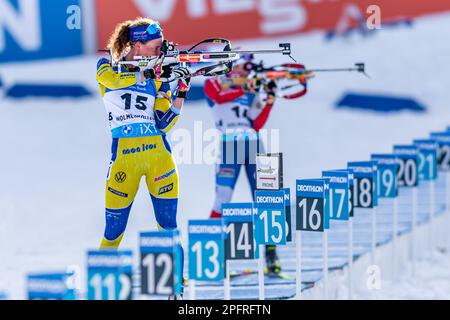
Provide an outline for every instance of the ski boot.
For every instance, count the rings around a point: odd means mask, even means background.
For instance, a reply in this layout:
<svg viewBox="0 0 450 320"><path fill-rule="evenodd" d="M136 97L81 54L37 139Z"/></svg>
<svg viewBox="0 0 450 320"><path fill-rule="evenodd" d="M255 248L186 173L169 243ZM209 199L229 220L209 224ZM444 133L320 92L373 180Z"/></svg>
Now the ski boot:
<svg viewBox="0 0 450 320"><path fill-rule="evenodd" d="M267 274L279 274L281 271L281 265L280 261L276 252L276 246L274 245L266 245L265 254L266 264L266 268Z"/></svg>

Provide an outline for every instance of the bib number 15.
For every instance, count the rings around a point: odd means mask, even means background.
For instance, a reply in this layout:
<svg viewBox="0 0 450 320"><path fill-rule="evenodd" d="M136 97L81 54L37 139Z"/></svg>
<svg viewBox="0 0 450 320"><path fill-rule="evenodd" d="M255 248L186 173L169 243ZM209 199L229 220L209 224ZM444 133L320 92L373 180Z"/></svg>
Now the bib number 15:
<svg viewBox="0 0 450 320"><path fill-rule="evenodd" d="M147 109L147 107L145 103L148 101L148 97L141 96L137 95L135 100L134 105L135 108L143 111ZM121 95L121 99L124 101L125 105L125 110L127 110L131 109L133 95L129 93L128 93Z"/></svg>

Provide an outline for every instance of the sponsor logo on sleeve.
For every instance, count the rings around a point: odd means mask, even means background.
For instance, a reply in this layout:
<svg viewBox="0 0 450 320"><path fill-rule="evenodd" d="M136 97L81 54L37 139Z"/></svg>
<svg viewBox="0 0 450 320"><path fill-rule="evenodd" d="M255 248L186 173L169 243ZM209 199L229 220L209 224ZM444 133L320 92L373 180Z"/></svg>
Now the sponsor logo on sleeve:
<svg viewBox="0 0 450 320"><path fill-rule="evenodd" d="M108 187L108 191L109 191L114 194L119 196L127 198L128 196L128 194L121 192L110 187Z"/></svg>
<svg viewBox="0 0 450 320"><path fill-rule="evenodd" d="M158 177L154 178L154 182L157 182L165 179L169 177L175 173L177 171L174 169Z"/></svg>
<svg viewBox="0 0 450 320"><path fill-rule="evenodd" d="M161 195L169 192L173 190L173 183L169 183L171 184L164 186L159 189L158 194L159 195Z"/></svg>
<svg viewBox="0 0 450 320"><path fill-rule="evenodd" d="M119 183L123 183L126 179L126 177L127 177L125 172L121 171L115 174L115 181Z"/></svg>

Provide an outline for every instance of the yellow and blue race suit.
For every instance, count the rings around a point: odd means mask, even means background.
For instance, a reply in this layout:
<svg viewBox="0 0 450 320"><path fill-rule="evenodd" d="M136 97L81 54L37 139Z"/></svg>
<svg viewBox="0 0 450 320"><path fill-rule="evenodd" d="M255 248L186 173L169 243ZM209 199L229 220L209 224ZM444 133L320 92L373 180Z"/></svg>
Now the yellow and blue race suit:
<svg viewBox="0 0 450 320"><path fill-rule="evenodd" d="M178 197L178 172L170 147L165 135L174 125L177 121L179 116L179 109L174 108L171 104L171 92L168 84L149 79L143 82L139 72L126 72L118 73L107 58L103 58L98 61L97 68L97 79L109 119L109 123L112 134L112 154L106 181L106 226L100 249L118 248L125 231L130 211L142 177L145 176L159 229L170 230L177 228L176 218Z"/></svg>

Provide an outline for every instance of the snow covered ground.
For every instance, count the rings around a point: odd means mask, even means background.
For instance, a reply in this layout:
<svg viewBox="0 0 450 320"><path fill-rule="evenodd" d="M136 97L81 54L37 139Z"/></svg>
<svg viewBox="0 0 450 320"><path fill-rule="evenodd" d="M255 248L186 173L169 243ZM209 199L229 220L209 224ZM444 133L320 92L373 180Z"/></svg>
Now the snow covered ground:
<svg viewBox="0 0 450 320"><path fill-rule="evenodd" d="M446 226L449 222L448 214L441 216L430 225L430 224L420 226L415 235L416 251L417 260L413 265L408 258L408 253L411 242L411 234L406 234L399 239L396 250L400 253L394 258L392 255L392 243L377 249L378 264L381 272L377 275L380 281L377 285L370 288L364 283L365 287L360 285L359 290L355 290L355 299L397 299L412 300L416 299L435 300L446 300L450 299L450 256L448 248L449 242L447 238L441 236L443 230L446 237L447 235ZM435 245L433 250L430 250L430 231L433 235ZM392 272L393 260L397 265L397 272ZM359 277L367 282L367 272L365 277ZM447 246L447 250L443 249Z"/></svg>
<svg viewBox="0 0 450 320"><path fill-rule="evenodd" d="M418 262L416 267L417 271L413 276L411 266L408 266L401 275L395 282L389 281L382 282L381 289L374 292L372 299L428 299L439 300L443 299L447 300L450 299L450 254L436 251L432 256Z"/></svg>
<svg viewBox="0 0 450 320"><path fill-rule="evenodd" d="M450 30L450 14L419 19L413 28L388 29L364 39L358 37L326 43L321 33L236 43L239 47L261 49L276 46L278 42L291 42L295 58L309 67L351 66L354 62L365 61L372 81L357 74L323 74L311 81L309 94L300 100L278 102L266 127L280 130L281 150L284 154L285 181L288 187L294 188L296 178L320 177L322 170L344 167L348 161L368 159L371 153L390 152L393 144L410 143L413 138L427 137L430 131L444 130L450 122L449 62L450 46L444 30ZM86 249L98 247L104 228L104 181L110 155L110 138L105 113L100 97L98 93L94 98L74 99L30 99L18 100L2 99L0 106L1 131L3 136L0 164L2 180L0 187L0 291L7 291L11 298L20 299L25 297L25 275L29 272L63 270L72 265L79 266L84 270ZM43 62L0 65L0 73L5 86L18 82L44 82L84 83L96 92L95 69L97 56ZM211 209L214 193L214 166L209 164L179 164L181 190L178 222L182 231L186 229L188 219L207 217ZM436 255L433 259L420 265L419 277L412 280L405 279L395 285L385 287L385 298L450 298L449 277L450 262L448 256ZM332 106L346 90L414 97L430 108L423 114L404 111L393 114L381 114L367 111L337 110ZM123 243L123 248L136 249L138 232L155 229L155 222L147 191L142 187L138 193ZM213 128L213 118L204 102L187 104L177 128L193 131L195 121L201 121L203 128ZM246 180L240 177L233 201L250 201L250 194ZM281 57L269 56L267 62L284 62ZM429 284L446 280L437 286Z"/></svg>

